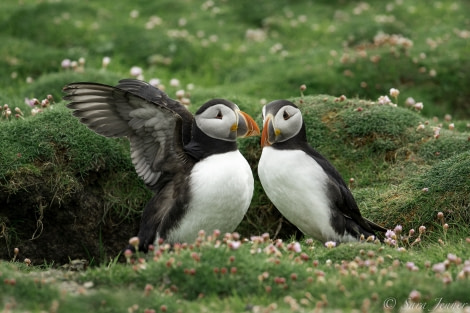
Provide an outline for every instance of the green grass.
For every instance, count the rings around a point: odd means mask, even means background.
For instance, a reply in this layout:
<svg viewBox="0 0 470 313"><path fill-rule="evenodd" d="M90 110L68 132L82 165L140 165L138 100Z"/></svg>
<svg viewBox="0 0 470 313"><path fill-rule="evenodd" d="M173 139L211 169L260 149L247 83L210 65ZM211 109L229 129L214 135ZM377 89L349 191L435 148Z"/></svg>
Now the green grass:
<svg viewBox="0 0 470 313"><path fill-rule="evenodd" d="M280 312L300 312L323 308L324 312L334 312L337 307L348 313L360 308L364 312L387 312L387 306L393 306L392 311L419 303L433 308L442 297L441 303L449 305L467 301L470 284L468 241L458 239L460 234L452 229L446 234L441 227L438 231L442 239L439 243L430 241L426 232L418 236L423 239L418 245L409 245L418 237L416 233L407 244L399 240L400 250L383 244L365 243L345 244L329 249L307 240L294 249L295 242L256 237L250 242L245 242L231 236L216 237L212 235L197 240L194 244L178 246L170 250L164 245L148 256L131 256L127 264L111 263L82 272L66 272L49 269L33 269L18 262L0 263L0 275L3 281L0 287L3 297L4 307L19 311L53 310L55 306L61 311L73 312L85 309L97 312L111 312L129 310L133 312L176 312L212 310L230 312L266 310ZM441 271L437 269L439 263L447 264ZM409 300L417 291L420 298ZM234 243L240 243L240 247L234 248Z"/></svg>
<svg viewBox="0 0 470 313"><path fill-rule="evenodd" d="M414 289L421 294L415 305L427 305L423 311L431 311L438 298L449 305L456 301L469 304L469 256L470 124L469 2L464 0L422 1L257 1L195 1L183 0L106 2L4 0L0 17L0 194L0 249L4 260L0 262L0 298L4 311L127 312L198 312L297 312L310 311L383 312L387 303L411 309L410 295ZM136 174L130 160L128 142L124 139L105 139L88 130L73 117L61 99L63 86L73 81L90 81L111 84L130 76L131 66L142 67L144 80L159 78L171 98L179 88L188 91L193 111L210 98L223 97L232 100L261 123L262 103L281 98L293 100L302 109L310 143L333 163L347 182L354 177L351 189L364 216L392 229L398 224L416 233L409 241L398 244L407 251L384 244L353 244L329 249L303 238L301 244L303 256L286 248L296 231L269 202L255 174L260 154L259 137L240 140L239 147L251 165L255 178L255 192L250 210L237 230L244 238L268 232L285 240L278 257L263 251L270 242L257 244L244 243L235 251L223 243L216 249L213 241L203 241L202 246L163 252L155 261L152 254L133 264L118 263L117 256L139 215L150 194ZM85 258L94 265L85 272L76 273L59 269L70 258ZM54 100L51 106L34 116L25 98L43 100L50 94ZM432 266L447 260L450 253L462 259L449 265L443 274L434 273ZM425 105L420 113L404 105L409 96ZM85 63L74 68L61 67L63 59L78 61L81 57ZM71 239L58 237L50 223L64 227ZM399 106L380 105L377 98L387 95ZM427 226L420 243L413 244L421 225ZM15 246L20 246L20 259L10 263ZM13 112L11 118L5 118L3 105L7 103ZM391 87L401 90L397 100L388 94ZM86 210L89 219L80 220L77 210ZM36 266L26 267L21 261L27 256ZM80 232L84 224L95 226L89 233ZM406 262L414 262L418 271L408 270ZM169 86L172 78L178 78L181 86ZM112 58L108 66L101 65L104 57ZM303 83L308 87L301 95L299 88ZM437 217L438 212L444 212L445 222ZM16 107L24 114L15 119ZM227 268L229 274L220 274L220 268ZM440 127L439 137L435 137L435 127ZM193 268L195 275L184 273Z"/></svg>

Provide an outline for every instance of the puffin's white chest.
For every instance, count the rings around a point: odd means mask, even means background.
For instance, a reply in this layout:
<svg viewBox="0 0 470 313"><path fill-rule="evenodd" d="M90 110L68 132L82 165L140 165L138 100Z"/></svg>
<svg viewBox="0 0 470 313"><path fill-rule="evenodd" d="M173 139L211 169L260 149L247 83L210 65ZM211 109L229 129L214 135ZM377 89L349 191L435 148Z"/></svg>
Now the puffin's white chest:
<svg viewBox="0 0 470 313"><path fill-rule="evenodd" d="M258 174L263 187L268 197L278 209L289 221L295 225L305 234L323 241L332 240L338 237L331 225L330 200L328 197L327 188L328 177L319 164L311 157L301 150L278 150L271 147L264 147L261 156L258 167Z"/></svg>
<svg viewBox="0 0 470 313"><path fill-rule="evenodd" d="M248 163L238 150L232 152L213 155L197 163L193 168L190 179L190 184L191 202L187 212L178 226L168 234L167 240L170 242L194 242L200 230L205 230L207 234L217 229L224 233L234 231L243 218L250 204L252 198L254 186L254 182L252 173Z"/></svg>

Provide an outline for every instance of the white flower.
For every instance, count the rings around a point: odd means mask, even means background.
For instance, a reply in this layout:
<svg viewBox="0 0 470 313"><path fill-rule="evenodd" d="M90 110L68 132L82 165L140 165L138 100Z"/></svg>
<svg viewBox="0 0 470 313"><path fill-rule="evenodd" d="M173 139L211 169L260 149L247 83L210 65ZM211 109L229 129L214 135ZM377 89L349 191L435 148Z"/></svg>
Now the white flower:
<svg viewBox="0 0 470 313"><path fill-rule="evenodd" d="M189 106L191 103L190 99L185 97L184 97L180 99L181 104L186 105L184 106Z"/></svg>
<svg viewBox="0 0 470 313"><path fill-rule="evenodd" d="M178 79L174 78L173 77L170 81L170 86L175 87L176 87L180 86L180 81Z"/></svg>
<svg viewBox="0 0 470 313"><path fill-rule="evenodd" d="M378 103L382 105L389 104L391 104L392 103L389 97L387 96L380 96L378 99Z"/></svg>
<svg viewBox="0 0 470 313"><path fill-rule="evenodd" d="M141 70L143 69L137 66L133 66L130 70L131 77L132 76L137 77L141 75L142 75L143 70Z"/></svg>
<svg viewBox="0 0 470 313"><path fill-rule="evenodd" d="M106 56L104 57L103 57L102 61L102 65L105 69L108 66L111 60L111 58Z"/></svg>
<svg viewBox="0 0 470 313"><path fill-rule="evenodd" d="M139 238L136 236L134 237L133 237L129 239L129 243L130 245L135 247L136 249L139 245L139 241L140 242Z"/></svg>
<svg viewBox="0 0 470 313"><path fill-rule="evenodd" d="M160 83L160 79L156 78L152 78L151 80L150 78L149 84L155 87L159 87L158 86L161 82Z"/></svg>
<svg viewBox="0 0 470 313"><path fill-rule="evenodd" d="M262 29L248 29L245 33L245 38L249 40L257 42L261 42L265 40L267 36L266 37L266 32Z"/></svg>
<svg viewBox="0 0 470 313"><path fill-rule="evenodd" d="M415 98L409 97L405 100L405 103L407 106L414 107L414 106L416 103L417 102L413 99Z"/></svg>
<svg viewBox="0 0 470 313"><path fill-rule="evenodd" d="M35 107L35 109L34 107L31 111L31 115L34 116L40 112L40 110L39 109Z"/></svg>
<svg viewBox="0 0 470 313"><path fill-rule="evenodd" d="M183 98L185 95L185 91L183 89L179 89L181 90L176 91L176 97L179 99Z"/></svg>
<svg viewBox="0 0 470 313"><path fill-rule="evenodd" d="M392 88L391 88L389 92L390 92L390 96L391 96L396 99L398 97L399 93L400 93L398 89Z"/></svg>
<svg viewBox="0 0 470 313"><path fill-rule="evenodd" d="M139 11L137 10L132 10L130 13L130 17L133 18L137 18L139 15Z"/></svg>
<svg viewBox="0 0 470 313"><path fill-rule="evenodd" d="M434 138L436 138L436 139L440 136L440 132L441 128L439 127L435 127L433 128L434 134Z"/></svg>

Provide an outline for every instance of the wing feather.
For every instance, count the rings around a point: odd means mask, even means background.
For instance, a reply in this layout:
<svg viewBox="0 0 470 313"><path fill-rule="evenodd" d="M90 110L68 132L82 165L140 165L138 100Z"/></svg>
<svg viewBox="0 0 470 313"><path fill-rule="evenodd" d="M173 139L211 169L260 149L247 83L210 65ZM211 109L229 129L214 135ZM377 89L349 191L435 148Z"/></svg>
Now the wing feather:
<svg viewBox="0 0 470 313"><path fill-rule="evenodd" d="M171 178L181 172L185 172L193 162L184 152L183 147L184 142L183 133L189 130L184 127L192 123L192 114L182 105L171 99L162 91L141 81L135 80L123 80L116 87L94 83L73 83L64 87L65 94L64 99L71 102L66 106L73 110L73 115L79 118L82 123L95 132L106 137L128 137L131 144L131 158L137 173L151 190L158 192L166 181L163 177Z"/></svg>

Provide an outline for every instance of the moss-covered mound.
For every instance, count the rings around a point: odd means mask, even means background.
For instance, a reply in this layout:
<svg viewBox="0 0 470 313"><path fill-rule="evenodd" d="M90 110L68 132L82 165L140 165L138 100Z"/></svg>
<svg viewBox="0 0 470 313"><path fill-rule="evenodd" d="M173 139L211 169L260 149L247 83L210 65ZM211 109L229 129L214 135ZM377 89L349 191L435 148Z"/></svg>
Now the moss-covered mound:
<svg viewBox="0 0 470 313"><path fill-rule="evenodd" d="M36 261L66 262L70 256L91 259L102 258L106 255L113 256L122 249L129 236L135 233L139 216L137 212L144 206L150 194L138 178L130 161L128 144L127 140L113 140L96 135L78 122L62 104L57 104L43 113L23 120L16 120L9 123L1 123L0 142L0 214L0 258L10 259L14 247L19 247L22 254Z"/></svg>
<svg viewBox="0 0 470 313"><path fill-rule="evenodd" d="M78 122L61 102L36 116L0 124L0 231L0 258L10 259L14 247L19 247L21 253L37 262L67 262L69 258L81 258L103 260L108 256L115 256L126 244L128 238L136 234L142 208L151 195L136 175L130 160L128 142L124 139L109 139L97 135ZM364 215L389 228L401 223L406 229L425 225L430 228L437 222L436 212L445 212L448 223L463 228L470 222L469 206L470 180L470 148L469 133L465 122L457 123L453 130L448 130L448 122L427 120L413 110L356 99L336 98L328 95L293 99L303 111L310 143L336 166L350 186ZM250 138L239 141L240 149L251 165L256 179L256 188L251 207L238 230L244 236L268 232L284 239L300 233L279 214L266 197L257 178L257 164L260 154L259 138ZM261 126L261 116L257 115L258 122ZM436 126L441 129L437 137Z"/></svg>

